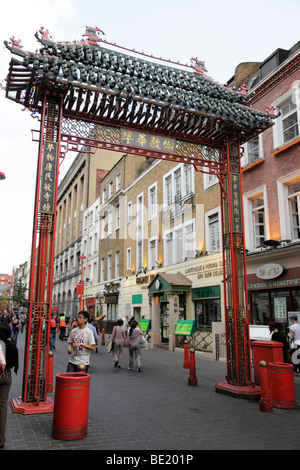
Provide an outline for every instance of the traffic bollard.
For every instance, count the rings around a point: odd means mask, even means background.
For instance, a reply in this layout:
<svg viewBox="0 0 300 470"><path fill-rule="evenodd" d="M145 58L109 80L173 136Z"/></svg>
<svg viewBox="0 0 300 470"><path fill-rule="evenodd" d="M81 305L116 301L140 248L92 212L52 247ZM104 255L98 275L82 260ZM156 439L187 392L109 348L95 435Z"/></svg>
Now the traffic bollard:
<svg viewBox="0 0 300 470"><path fill-rule="evenodd" d="M101 345L105 345L105 332L103 328L102 330L102 338Z"/></svg>
<svg viewBox="0 0 300 470"><path fill-rule="evenodd" d="M189 369L190 365L189 354L189 347L188 342L186 339L184 342L184 357L183 368L188 369Z"/></svg>
<svg viewBox="0 0 300 470"><path fill-rule="evenodd" d="M47 369L47 375L46 388L47 392L53 392L53 353L50 351L49 353Z"/></svg>
<svg viewBox="0 0 300 470"><path fill-rule="evenodd" d="M259 401L259 410L263 412L272 412L273 410L273 406L272 401L270 398L269 386L268 373L268 365L266 361L260 361L260 375L261 393L261 397Z"/></svg>
<svg viewBox="0 0 300 470"><path fill-rule="evenodd" d="M190 351L190 375L188 381L188 385L193 386L197 386L198 382L196 377L196 373L195 356L195 351L196 350L192 349Z"/></svg>
<svg viewBox="0 0 300 470"><path fill-rule="evenodd" d="M276 408L292 409L296 408L295 396L294 373L292 364L270 362L268 365L268 370L270 397L271 398L273 407Z"/></svg>

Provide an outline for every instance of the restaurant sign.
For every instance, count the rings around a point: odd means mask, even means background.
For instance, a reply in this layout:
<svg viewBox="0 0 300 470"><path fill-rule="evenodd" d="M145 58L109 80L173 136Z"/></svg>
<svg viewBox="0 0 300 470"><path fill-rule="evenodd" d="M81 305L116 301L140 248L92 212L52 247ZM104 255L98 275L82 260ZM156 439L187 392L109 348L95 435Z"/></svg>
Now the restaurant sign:
<svg viewBox="0 0 300 470"><path fill-rule="evenodd" d="M283 272L283 268L281 265L273 263L268 263L270 264L265 264L259 267L256 272L256 276L261 279L268 280L276 278L280 276Z"/></svg>

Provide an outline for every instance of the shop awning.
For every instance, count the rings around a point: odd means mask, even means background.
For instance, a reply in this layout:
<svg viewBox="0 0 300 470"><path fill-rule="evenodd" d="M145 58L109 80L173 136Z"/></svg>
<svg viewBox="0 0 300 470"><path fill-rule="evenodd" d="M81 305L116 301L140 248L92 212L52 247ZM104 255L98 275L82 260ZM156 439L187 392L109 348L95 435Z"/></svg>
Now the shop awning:
<svg viewBox="0 0 300 470"><path fill-rule="evenodd" d="M176 274L163 273L159 272L152 280L149 285L149 295L177 294L181 294L185 292L190 292L192 285L192 281L184 275L178 271Z"/></svg>

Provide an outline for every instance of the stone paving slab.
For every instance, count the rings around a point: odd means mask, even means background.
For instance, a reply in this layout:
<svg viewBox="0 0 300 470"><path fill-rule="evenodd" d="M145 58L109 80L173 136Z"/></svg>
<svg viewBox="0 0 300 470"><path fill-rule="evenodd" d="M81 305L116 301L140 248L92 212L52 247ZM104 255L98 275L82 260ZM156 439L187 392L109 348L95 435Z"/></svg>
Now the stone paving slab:
<svg viewBox="0 0 300 470"><path fill-rule="evenodd" d="M8 411L8 415L5 450L96 450L104 452L105 459L109 455L125 455L125 451L148 452L153 453L157 452L190 453L198 456L197 451L206 450L300 450L300 439L297 431L291 433L291 428L298 429L300 425L300 376L295 375L296 408L291 410L274 408L272 413L260 413L258 403L242 399L238 399L215 392L215 385L225 379L227 363L196 357L196 374L198 381L198 386L188 386L189 370L183 368L183 353L152 349L142 352L142 372L138 373L136 368L132 371L128 371L128 350L124 348L124 357L121 369L114 369L112 355L107 353L105 346L99 346L99 353L92 353L92 364L90 368L90 390L88 424L88 433L85 439L67 441L51 438L53 417L52 413L46 414L24 415ZM57 340L54 355L54 391L56 374L65 372L68 359L66 342ZM13 375L13 383L10 394L10 399L21 396L23 374L22 371L25 334L19 334L18 345L20 357L20 370L17 376ZM54 392L48 395L54 399Z"/></svg>

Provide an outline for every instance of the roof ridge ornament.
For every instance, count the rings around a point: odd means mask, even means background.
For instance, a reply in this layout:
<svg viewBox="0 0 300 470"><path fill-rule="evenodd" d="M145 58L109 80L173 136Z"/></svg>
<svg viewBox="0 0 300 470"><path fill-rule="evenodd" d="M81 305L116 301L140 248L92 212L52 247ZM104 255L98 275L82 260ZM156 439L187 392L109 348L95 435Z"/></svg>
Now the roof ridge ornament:
<svg viewBox="0 0 300 470"><path fill-rule="evenodd" d="M88 40L87 40L89 44L97 45L97 43L102 41L99 34L96 33L100 33L104 35L106 34L102 31L102 30L97 27L90 27L86 26L86 30L82 37L84 37L88 36Z"/></svg>
<svg viewBox="0 0 300 470"><path fill-rule="evenodd" d="M192 63L191 67L194 69L195 73L196 73L202 76L204 75L204 72L208 72L208 71L205 66L205 62L201 60L198 60L198 58L190 58L191 62L195 62L195 64Z"/></svg>
<svg viewBox="0 0 300 470"><path fill-rule="evenodd" d="M16 40L14 36L13 35L10 39L12 47L18 49L20 49L24 47L21 44L21 39Z"/></svg>
<svg viewBox="0 0 300 470"><path fill-rule="evenodd" d="M105 35L103 31L97 27L90 27L86 26L85 32L82 36L87 38L86 40L82 40L70 42L70 41L61 42L57 42L53 40L53 39L49 34L49 30L44 28L45 27L40 27L39 32L41 35L40 41L54 44L58 44L59 46L66 45L97 45L98 42L103 42L103 39L101 39L100 34Z"/></svg>

